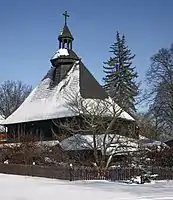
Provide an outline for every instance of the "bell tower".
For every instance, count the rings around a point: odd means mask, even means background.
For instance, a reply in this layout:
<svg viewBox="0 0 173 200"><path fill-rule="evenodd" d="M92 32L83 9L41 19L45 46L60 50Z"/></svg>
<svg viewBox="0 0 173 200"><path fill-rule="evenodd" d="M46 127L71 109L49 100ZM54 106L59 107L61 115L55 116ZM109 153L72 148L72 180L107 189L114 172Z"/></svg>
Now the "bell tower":
<svg viewBox="0 0 173 200"><path fill-rule="evenodd" d="M65 49L63 48L70 49L72 50L72 43L74 39L67 25L67 19L70 17L68 13L67 12L66 10L63 14L64 18L64 26L58 38L59 42L59 49Z"/></svg>
<svg viewBox="0 0 173 200"><path fill-rule="evenodd" d="M64 24L63 28L60 33L58 37L59 44L59 48L51 59L52 60L50 60L53 67L55 68L54 71L53 85L57 85L66 75L73 65L75 61L79 60L79 58L73 50L72 48L72 44L74 39L68 27L67 23L67 19L70 17L66 10L63 14L64 18Z"/></svg>

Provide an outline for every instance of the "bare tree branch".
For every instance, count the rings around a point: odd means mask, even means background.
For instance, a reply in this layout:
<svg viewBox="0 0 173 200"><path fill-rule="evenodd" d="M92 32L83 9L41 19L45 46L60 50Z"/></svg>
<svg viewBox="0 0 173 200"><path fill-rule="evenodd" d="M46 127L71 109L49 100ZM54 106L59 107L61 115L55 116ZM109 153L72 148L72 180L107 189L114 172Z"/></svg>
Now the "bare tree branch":
<svg viewBox="0 0 173 200"><path fill-rule="evenodd" d="M130 132L129 126L135 123L134 121L128 121L125 119L124 112L117 104L116 105L110 97L104 100L98 99L85 99L81 97L79 93L75 93L71 92L71 93L66 94L66 104L67 108L73 112L75 117L72 119L68 119L63 122L59 120L53 120L54 125L58 126L61 129L65 130L67 134L67 139L68 143L67 148L73 147L71 149L79 151L86 148L93 151L94 155L95 163L99 166L104 167L108 167L110 163L113 156L119 151L126 152L131 148L133 148L136 144L133 139L128 138L121 135L127 135L127 132L131 136L135 135L134 129ZM123 127L127 126L124 129L124 134L123 132ZM101 157L99 153L99 152L101 152Z"/></svg>
<svg viewBox="0 0 173 200"><path fill-rule="evenodd" d="M24 84L20 81L13 81L7 80L9 81L6 81L0 85L0 114L5 118L6 118L16 110L26 98L28 96L32 89L32 87Z"/></svg>
<svg viewBox="0 0 173 200"><path fill-rule="evenodd" d="M157 128L161 135L165 135L164 136L172 134L173 123L173 46L172 44L170 48L163 48L158 51L151 59L151 66L146 75L149 86L149 90L145 92L145 100L147 99L150 106L149 112L153 119L153 121L157 126Z"/></svg>

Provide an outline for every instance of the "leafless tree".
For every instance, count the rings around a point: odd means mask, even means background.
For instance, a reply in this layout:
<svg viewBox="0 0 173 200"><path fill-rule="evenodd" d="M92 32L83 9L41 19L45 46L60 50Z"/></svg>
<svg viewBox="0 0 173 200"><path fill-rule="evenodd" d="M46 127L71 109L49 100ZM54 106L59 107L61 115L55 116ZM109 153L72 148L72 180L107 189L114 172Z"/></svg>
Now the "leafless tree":
<svg viewBox="0 0 173 200"><path fill-rule="evenodd" d="M173 71L173 43L170 48L163 48L158 51L151 59L151 66L148 71L146 76L149 86L148 90L145 93L145 98L147 99L150 106L149 112L157 126L157 128L161 133L162 131L162 135L166 135L171 134L173 125Z"/></svg>
<svg viewBox="0 0 173 200"><path fill-rule="evenodd" d="M66 95L66 106L73 112L75 117L68 119L63 122L59 120L53 120L53 123L61 129L66 131L67 135L72 136L71 138L67 138L68 142L67 149L72 146L72 150L76 149L79 153L81 149L86 150L92 150L94 155L94 161L95 165L104 168L108 168L113 156L117 153L127 153L137 147L133 137L135 133L135 122L133 121L124 120L123 117L126 118L124 111L116 104L115 104L111 98L103 99L105 100L95 99L85 99L81 97L79 93L71 94L73 93ZM130 137L128 138L124 136Z"/></svg>
<svg viewBox="0 0 173 200"><path fill-rule="evenodd" d="M18 108L26 98L28 96L32 89L32 87L28 85L24 84L20 81L16 81L8 80L4 82L0 85L0 115L1 115L5 118L6 118Z"/></svg>
<svg viewBox="0 0 173 200"><path fill-rule="evenodd" d="M138 113L137 118L136 116L138 126L140 131L140 135L141 135L148 138L153 139L157 139L159 135L156 123L155 124L155 120L154 122L152 118L148 113Z"/></svg>

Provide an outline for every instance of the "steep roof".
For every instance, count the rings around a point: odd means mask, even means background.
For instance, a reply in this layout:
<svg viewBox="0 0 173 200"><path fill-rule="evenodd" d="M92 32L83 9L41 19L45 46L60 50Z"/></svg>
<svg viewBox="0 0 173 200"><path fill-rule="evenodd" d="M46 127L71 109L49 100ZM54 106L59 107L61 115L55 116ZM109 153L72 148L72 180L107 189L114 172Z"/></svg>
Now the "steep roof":
<svg viewBox="0 0 173 200"><path fill-rule="evenodd" d="M64 78L60 81L58 85L52 87L53 78L56 67L52 67L44 78L21 105L18 109L7 118L2 124L12 124L26 122L53 119L67 117L76 116L83 112L81 108L80 113L70 107L69 105L76 100L76 97L83 99L83 103L89 107L86 109L94 110L94 106L96 106L97 102L100 101L100 108L104 106L106 101L107 107L106 115L111 115L112 111L109 105L113 103L112 99L108 95L87 69L81 61L76 61L71 67ZM129 114L121 110L120 117L129 120L134 120ZM115 109L120 110L120 108L117 104Z"/></svg>
<svg viewBox="0 0 173 200"><path fill-rule="evenodd" d="M60 33L59 37L58 38L58 39L65 38L69 38L73 40L74 39L67 25L64 25L64 26L61 32Z"/></svg>

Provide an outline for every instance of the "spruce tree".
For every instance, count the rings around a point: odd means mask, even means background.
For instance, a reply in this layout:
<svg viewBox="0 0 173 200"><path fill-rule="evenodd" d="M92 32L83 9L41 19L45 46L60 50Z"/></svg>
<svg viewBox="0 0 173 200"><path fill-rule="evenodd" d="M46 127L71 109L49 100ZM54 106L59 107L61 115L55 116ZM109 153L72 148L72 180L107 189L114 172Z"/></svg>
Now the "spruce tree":
<svg viewBox="0 0 173 200"><path fill-rule="evenodd" d="M116 38L116 42L112 45L110 46L110 50L109 52L113 54L113 56L109 58L109 60L105 62L103 67L104 69L105 77L103 78L104 84L104 88L108 93L120 107L121 107L126 111L130 113L134 113L136 111L135 106L135 98L138 94L138 86L136 82L136 79L138 76L137 72L135 72L135 67L132 66L132 61L135 56L135 55L131 53L131 51L127 45L126 44L125 36L120 36L119 32L117 32Z"/></svg>

